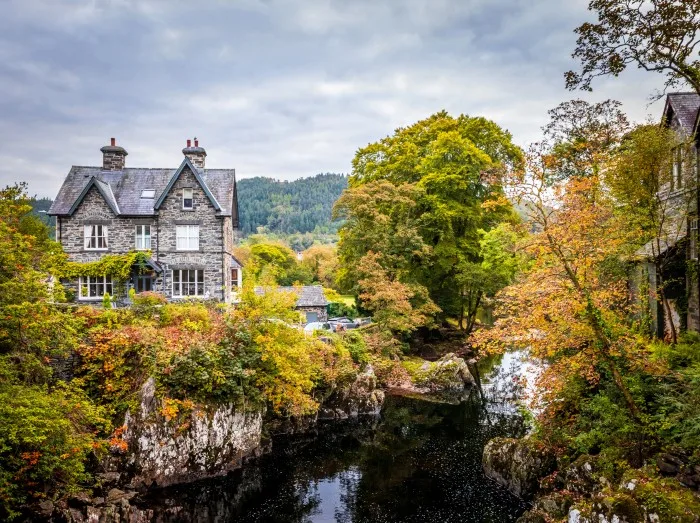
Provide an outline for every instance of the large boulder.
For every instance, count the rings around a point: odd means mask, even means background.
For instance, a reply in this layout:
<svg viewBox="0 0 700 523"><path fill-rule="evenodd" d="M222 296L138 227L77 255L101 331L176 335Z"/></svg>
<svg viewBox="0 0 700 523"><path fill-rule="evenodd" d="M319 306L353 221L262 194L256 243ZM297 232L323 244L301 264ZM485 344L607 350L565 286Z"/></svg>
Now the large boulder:
<svg viewBox="0 0 700 523"><path fill-rule="evenodd" d="M183 419L175 421L167 419L163 414L160 402L155 396L155 385L152 377L142 387L139 407L135 413L126 413L123 439L126 444L124 460L133 477L132 486L164 486L222 475L241 466L243 459L259 453L262 430L262 411L244 412L232 405L222 405L208 410L196 408Z"/></svg>
<svg viewBox="0 0 700 523"><path fill-rule="evenodd" d="M476 382L465 360L457 356L453 353L449 353L434 362L425 361L412 377L416 387L427 392L445 392L460 393L466 390L469 390L476 386Z"/></svg>
<svg viewBox="0 0 700 523"><path fill-rule="evenodd" d="M377 388L377 379L372 365L368 364L356 377L354 381L347 386L337 389L323 402L318 415L318 419L343 419L352 418L364 415L379 415L385 399L385 392Z"/></svg>
<svg viewBox="0 0 700 523"><path fill-rule="evenodd" d="M484 449L482 464L486 475L505 487L515 495L524 499L531 499L539 489L541 479L550 474L556 469L556 459L552 452L529 439L494 438L488 442Z"/></svg>

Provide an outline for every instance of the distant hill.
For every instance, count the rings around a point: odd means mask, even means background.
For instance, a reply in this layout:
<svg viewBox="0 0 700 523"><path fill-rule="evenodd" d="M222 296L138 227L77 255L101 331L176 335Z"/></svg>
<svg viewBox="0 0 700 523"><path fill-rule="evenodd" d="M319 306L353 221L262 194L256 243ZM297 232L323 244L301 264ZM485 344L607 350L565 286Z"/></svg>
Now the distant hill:
<svg viewBox="0 0 700 523"><path fill-rule="evenodd" d="M258 177L238 180L239 221L242 233L246 235L257 232L259 227L263 227L267 233L288 234L312 232L327 233L336 232L339 224L331 222L331 213L333 205L347 186L348 176L340 174L327 173L291 181L280 181L269 178Z"/></svg>

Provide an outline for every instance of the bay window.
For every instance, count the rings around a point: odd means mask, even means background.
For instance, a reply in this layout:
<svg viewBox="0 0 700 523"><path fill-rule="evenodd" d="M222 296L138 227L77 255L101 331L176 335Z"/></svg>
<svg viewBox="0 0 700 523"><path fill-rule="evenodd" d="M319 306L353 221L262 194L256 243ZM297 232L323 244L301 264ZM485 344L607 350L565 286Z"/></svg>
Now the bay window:
<svg viewBox="0 0 700 523"><path fill-rule="evenodd" d="M101 225L84 225L84 248L87 250L106 250L108 247L108 230L107 226Z"/></svg>
<svg viewBox="0 0 700 523"><path fill-rule="evenodd" d="M178 225L176 228L176 250L199 250L199 225Z"/></svg>
<svg viewBox="0 0 700 523"><path fill-rule="evenodd" d="M172 271L172 275L173 289L172 293L173 297L198 296L204 296L204 270L200 269L178 269Z"/></svg>

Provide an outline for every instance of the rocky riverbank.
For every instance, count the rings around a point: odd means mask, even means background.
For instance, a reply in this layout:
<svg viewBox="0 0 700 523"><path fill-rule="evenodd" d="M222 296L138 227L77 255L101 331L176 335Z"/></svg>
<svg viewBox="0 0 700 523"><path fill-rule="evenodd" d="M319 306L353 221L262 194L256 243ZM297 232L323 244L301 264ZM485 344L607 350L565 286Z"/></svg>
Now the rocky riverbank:
<svg viewBox="0 0 700 523"><path fill-rule="evenodd" d="M552 451L531 439L516 439L498 438L490 441L484 448L483 465L486 475L506 487L518 497L533 500L532 508L518 519L518 523L541 523L556 522L579 523L643 523L682 522L695 523L700 521L700 493L696 490L700 482L700 467L691 467L682 456L666 453L660 455L657 462L635 469L621 466L616 470L597 456L583 455L568 464L556 459Z"/></svg>
<svg viewBox="0 0 700 523"><path fill-rule="evenodd" d="M264 435L308 431L320 420L343 420L365 416L379 416L387 393L379 385L373 367L368 364L348 386L329 392L315 416L302 419L282 420L267 416L261 411L242 412L231 405L223 405L208 410L196 408L183 417L169 419L155 393L155 384L151 378L141 388L138 407L126 415L123 431L112 447L112 455L102 463L103 470L98 474L99 486L91 496L80 494L56 503L46 501L36 506L33 519L67 522L132 522L151 521L153 514L134 505L131 500L150 489L185 483L223 475L242 467L247 460L257 457L270 450L269 439ZM474 388L475 382L465 361L450 354L435 362L426 362L420 381L404 383L406 390L423 394L448 393L460 396Z"/></svg>

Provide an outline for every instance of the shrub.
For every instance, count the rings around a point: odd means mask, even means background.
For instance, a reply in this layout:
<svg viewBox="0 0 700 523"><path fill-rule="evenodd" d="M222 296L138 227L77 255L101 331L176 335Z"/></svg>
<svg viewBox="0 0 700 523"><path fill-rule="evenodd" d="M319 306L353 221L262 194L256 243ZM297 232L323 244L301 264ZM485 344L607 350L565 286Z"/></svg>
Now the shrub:
<svg viewBox="0 0 700 523"><path fill-rule="evenodd" d="M0 455L0 519L11 519L17 516L19 507L29 502L45 499L53 499L60 495L77 491L91 479L86 466L89 457L103 448L103 443L93 433L106 433L110 428L102 410L94 406L83 393L61 384L52 389L33 386L10 385L0 386Z"/></svg>

